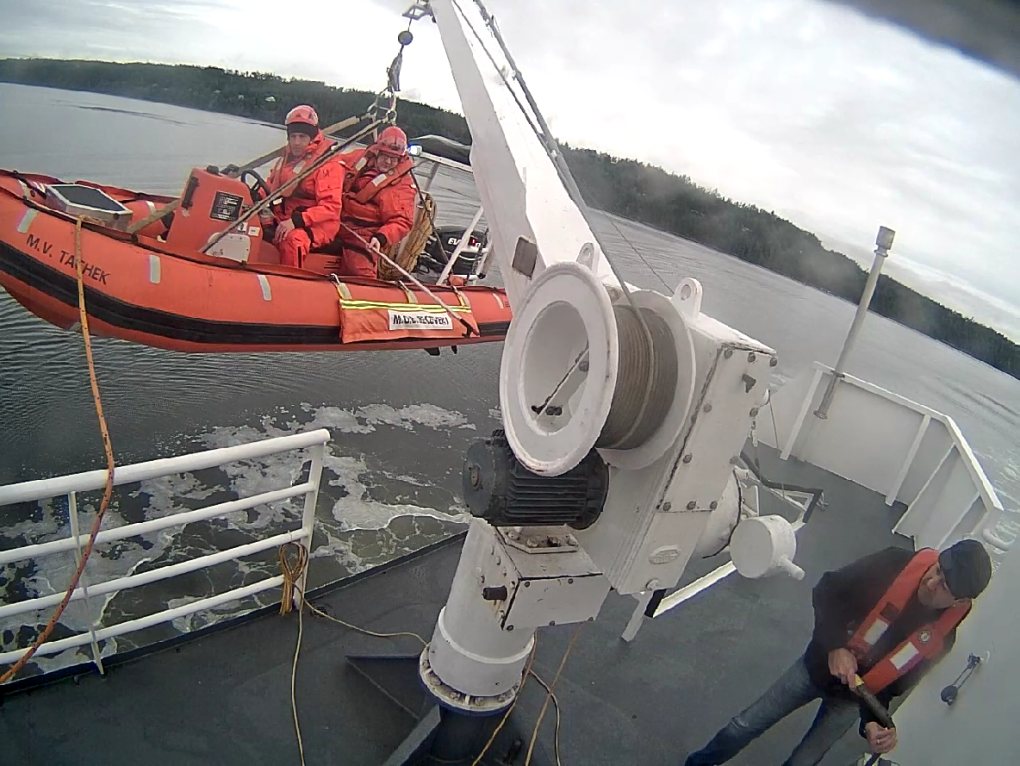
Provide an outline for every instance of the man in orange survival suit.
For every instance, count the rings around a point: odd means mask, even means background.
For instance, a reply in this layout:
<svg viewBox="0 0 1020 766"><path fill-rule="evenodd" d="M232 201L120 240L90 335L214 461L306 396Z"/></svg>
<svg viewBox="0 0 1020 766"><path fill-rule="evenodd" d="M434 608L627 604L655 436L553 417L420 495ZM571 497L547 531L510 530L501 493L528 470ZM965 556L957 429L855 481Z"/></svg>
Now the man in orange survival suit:
<svg viewBox="0 0 1020 766"><path fill-rule="evenodd" d="M283 198L271 207L276 226L273 240L279 250L281 265L300 267L304 257L312 247L320 247L332 241L338 233L344 175L344 166L332 158L283 194ZM274 166L267 180L268 185L273 192L304 170L334 144L321 133L317 114L309 105L298 105L289 112L285 121L288 137L288 147Z"/></svg>
<svg viewBox="0 0 1020 766"><path fill-rule="evenodd" d="M337 275L377 278L379 251L389 244L399 242L411 231L415 213L415 187L412 175L413 161L409 155L406 133L396 126L387 126L380 134L376 142L366 149L351 150L340 155L346 170L340 232L343 250Z"/></svg>
<svg viewBox="0 0 1020 766"><path fill-rule="evenodd" d="M980 542L967 538L940 553L930 548L914 552L892 547L863 558L839 570L825 573L813 590L815 621L813 636L804 654L755 702L731 720L704 748L688 757L685 766L714 766L725 763L782 718L819 697L822 703L810 728L783 766L814 766L860 717L859 732L875 753L888 753L896 746L896 730L883 728L852 689L857 675L887 709L892 698L907 693L927 670L953 648L957 626L990 580L992 569L988 553Z"/></svg>

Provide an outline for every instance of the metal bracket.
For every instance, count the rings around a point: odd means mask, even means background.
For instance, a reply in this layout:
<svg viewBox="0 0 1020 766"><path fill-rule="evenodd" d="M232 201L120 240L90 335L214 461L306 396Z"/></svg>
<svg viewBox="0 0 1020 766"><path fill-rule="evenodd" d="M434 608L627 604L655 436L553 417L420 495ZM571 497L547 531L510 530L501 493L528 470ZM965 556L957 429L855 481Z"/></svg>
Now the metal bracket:
<svg viewBox="0 0 1020 766"><path fill-rule="evenodd" d="M573 534L565 532L563 527L553 526L549 527L501 527L496 529L497 533L507 546L516 548L530 554L539 554L558 553L581 550L578 541Z"/></svg>
<svg viewBox="0 0 1020 766"><path fill-rule="evenodd" d="M408 18L413 21L416 21L426 17L434 17L428 0L416 0L401 16Z"/></svg>
<svg viewBox="0 0 1020 766"><path fill-rule="evenodd" d="M522 236L516 242L512 265L513 270L529 278L533 276L538 256L538 249L536 243Z"/></svg>

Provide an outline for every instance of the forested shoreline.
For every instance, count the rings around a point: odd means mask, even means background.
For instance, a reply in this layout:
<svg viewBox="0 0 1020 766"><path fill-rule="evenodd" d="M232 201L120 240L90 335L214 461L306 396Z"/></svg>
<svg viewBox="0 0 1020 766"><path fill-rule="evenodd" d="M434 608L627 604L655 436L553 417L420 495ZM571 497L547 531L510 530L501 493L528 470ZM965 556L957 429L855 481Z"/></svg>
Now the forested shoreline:
<svg viewBox="0 0 1020 766"><path fill-rule="evenodd" d="M566 159L587 202L597 208L700 243L856 303L863 290L867 274L852 259L824 247L817 236L768 211L726 198L690 179L639 162L594 151L563 146ZM320 81L285 79L269 73L230 71L215 67L43 59L0 59L0 81L95 92L220 112L280 124L290 106L307 102L316 108L324 125L364 112L374 99L373 93L330 86ZM884 275L880 277L870 309L958 349L1020 379L1020 347L1004 336ZM400 99L397 120L410 136L438 135L469 144L470 135L463 117L455 113Z"/></svg>

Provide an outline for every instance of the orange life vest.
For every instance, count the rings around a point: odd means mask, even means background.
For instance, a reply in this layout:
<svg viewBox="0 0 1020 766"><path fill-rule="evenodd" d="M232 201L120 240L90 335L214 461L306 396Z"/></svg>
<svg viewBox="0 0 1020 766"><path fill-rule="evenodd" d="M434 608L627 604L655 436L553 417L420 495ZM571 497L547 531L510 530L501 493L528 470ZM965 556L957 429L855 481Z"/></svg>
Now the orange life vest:
<svg viewBox="0 0 1020 766"><path fill-rule="evenodd" d="M354 162L345 178L344 189L344 194L350 194L351 198L363 205L371 201L378 193L382 189L399 181L414 168L414 161L408 156L401 158L395 168L386 174L375 170L376 175L351 194L355 181L360 179L364 180L363 172L368 164L368 153L366 152Z"/></svg>
<svg viewBox="0 0 1020 766"><path fill-rule="evenodd" d="M310 143L304 155L295 159L290 154L289 149L284 152L270 172L267 183L271 189L278 189L313 163L335 143L321 135ZM291 186L280 195L284 198L284 207L287 216L293 209L291 201L301 204L316 201L315 186L315 175L314 173L297 184Z"/></svg>
<svg viewBox="0 0 1020 766"><path fill-rule="evenodd" d="M943 651L946 635L957 626L971 608L969 599L965 604L944 609L936 621L921 626L885 656L877 661L862 677L865 686L875 695L925 660L938 656ZM918 551L890 586L851 638L847 647L860 662L865 660L889 627L899 616L910 600L916 593L923 576L938 560L939 552L930 548Z"/></svg>

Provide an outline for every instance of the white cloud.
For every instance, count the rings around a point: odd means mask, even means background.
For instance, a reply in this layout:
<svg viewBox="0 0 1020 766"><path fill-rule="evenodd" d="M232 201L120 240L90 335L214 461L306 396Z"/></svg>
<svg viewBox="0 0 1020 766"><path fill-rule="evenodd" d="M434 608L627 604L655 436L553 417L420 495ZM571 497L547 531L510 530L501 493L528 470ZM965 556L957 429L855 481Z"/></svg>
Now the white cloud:
<svg viewBox="0 0 1020 766"><path fill-rule="evenodd" d="M557 136L566 141L657 164L732 197L778 212L829 241L869 249L879 224L898 230L891 266L947 304L1020 338L1020 273L1012 266L1020 219L1020 83L964 57L836 5L812 0L723 0L669 4L656 0L486 1ZM380 88L409 0L353 0L292 9L270 0L137 0L133 3L98 0L8 0L0 42L0 55L38 55L198 63L309 78L349 87ZM401 86L416 99L460 112L459 103L436 27L429 21L412 26L416 38L405 54Z"/></svg>

